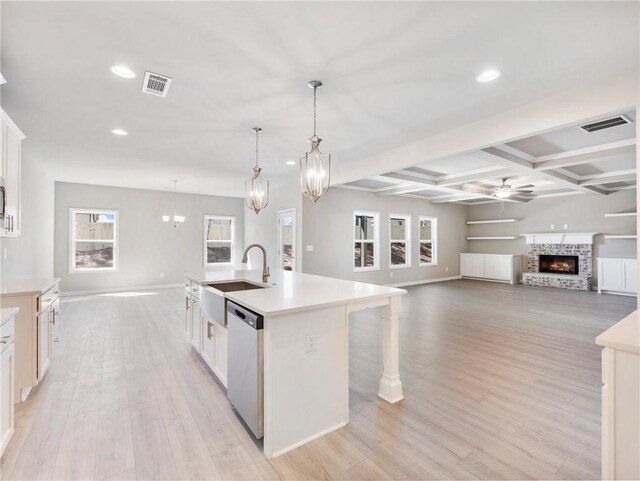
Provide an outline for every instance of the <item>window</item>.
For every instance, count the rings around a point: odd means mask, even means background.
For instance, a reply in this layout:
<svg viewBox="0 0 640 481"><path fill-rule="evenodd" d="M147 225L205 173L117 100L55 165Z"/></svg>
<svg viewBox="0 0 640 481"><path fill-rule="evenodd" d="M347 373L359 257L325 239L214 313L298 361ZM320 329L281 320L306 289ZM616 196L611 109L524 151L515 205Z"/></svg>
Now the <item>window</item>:
<svg viewBox="0 0 640 481"><path fill-rule="evenodd" d="M235 217L225 216L204 216L204 267L212 265L229 265L233 264L235 245L234 239L235 235Z"/></svg>
<svg viewBox="0 0 640 481"><path fill-rule="evenodd" d="M105 210L75 209L70 209L70 272L91 272L116 271L118 259L117 244L117 226L118 212Z"/></svg>
<svg viewBox="0 0 640 481"><path fill-rule="evenodd" d="M390 268L402 268L411 266L411 251L410 246L411 232L411 216L405 215L399 215L391 214L389 219L390 261Z"/></svg>
<svg viewBox="0 0 640 481"><path fill-rule="evenodd" d="M434 217L424 217L420 216L419 221L420 264L420 266L433 266L437 265L437 223L438 219Z"/></svg>
<svg viewBox="0 0 640 481"><path fill-rule="evenodd" d="M378 251L379 231L379 213L373 212L364 212L354 211L354 271L379 270L379 255Z"/></svg>

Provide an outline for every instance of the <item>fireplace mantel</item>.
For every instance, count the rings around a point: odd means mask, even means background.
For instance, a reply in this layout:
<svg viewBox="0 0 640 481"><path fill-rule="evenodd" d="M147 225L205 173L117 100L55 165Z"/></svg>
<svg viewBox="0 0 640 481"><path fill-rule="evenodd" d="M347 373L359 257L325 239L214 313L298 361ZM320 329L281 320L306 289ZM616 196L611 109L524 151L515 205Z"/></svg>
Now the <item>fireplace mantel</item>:
<svg viewBox="0 0 640 481"><path fill-rule="evenodd" d="M525 237L527 244L568 244L572 245L583 244L593 244L593 238L598 233L532 233L528 234L520 234Z"/></svg>

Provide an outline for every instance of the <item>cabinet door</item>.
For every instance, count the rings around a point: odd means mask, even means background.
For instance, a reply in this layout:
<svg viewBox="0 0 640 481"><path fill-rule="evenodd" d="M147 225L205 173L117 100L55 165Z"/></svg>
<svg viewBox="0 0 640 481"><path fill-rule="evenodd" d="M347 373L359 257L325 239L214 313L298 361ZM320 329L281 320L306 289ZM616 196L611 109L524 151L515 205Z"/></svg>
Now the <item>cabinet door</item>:
<svg viewBox="0 0 640 481"><path fill-rule="evenodd" d="M20 212L21 194L20 190L21 182L21 138L11 129L7 128L4 133L5 149L5 169L6 175L5 180L6 202L4 227L6 235L11 236L17 236L20 232Z"/></svg>
<svg viewBox="0 0 640 481"><path fill-rule="evenodd" d="M14 430L14 395L15 373L15 345L12 343L9 347L5 348L0 357L0 454L1 456L12 435Z"/></svg>
<svg viewBox="0 0 640 481"><path fill-rule="evenodd" d="M227 387L227 328L215 322L214 327L215 355L215 370L224 386Z"/></svg>
<svg viewBox="0 0 640 481"><path fill-rule="evenodd" d="M201 341L202 343L202 335L201 314L198 300L192 298L191 307L191 343L196 350L200 352L202 348Z"/></svg>
<svg viewBox="0 0 640 481"><path fill-rule="evenodd" d="M513 257L504 255L505 256L500 256L499 262L500 268L499 278L500 280L512 282L513 280L513 271L514 259Z"/></svg>
<svg viewBox="0 0 640 481"><path fill-rule="evenodd" d="M637 274L637 260L633 259L624 261L624 287L625 291L630 292L637 293L637 281L638 283Z"/></svg>
<svg viewBox="0 0 640 481"><path fill-rule="evenodd" d="M484 255L484 277L488 279L500 279L500 261L501 255Z"/></svg>
<svg viewBox="0 0 640 481"><path fill-rule="evenodd" d="M624 272L623 261L616 259L609 259L599 262L599 277L600 289L603 290L619 291L624 290Z"/></svg>
<svg viewBox="0 0 640 481"><path fill-rule="evenodd" d="M484 254L476 254L462 253L461 256L461 275L465 277L476 277L480 278L485 277L485 271Z"/></svg>
<svg viewBox="0 0 640 481"><path fill-rule="evenodd" d="M50 363L51 345L51 328L50 324L51 318L51 310L49 309L40 314L37 319L37 354L37 377L39 382L42 379L48 368Z"/></svg>
<svg viewBox="0 0 640 481"><path fill-rule="evenodd" d="M214 321L204 314L201 315L202 323L202 332L203 334L201 355L210 368L214 369L215 363L215 340Z"/></svg>

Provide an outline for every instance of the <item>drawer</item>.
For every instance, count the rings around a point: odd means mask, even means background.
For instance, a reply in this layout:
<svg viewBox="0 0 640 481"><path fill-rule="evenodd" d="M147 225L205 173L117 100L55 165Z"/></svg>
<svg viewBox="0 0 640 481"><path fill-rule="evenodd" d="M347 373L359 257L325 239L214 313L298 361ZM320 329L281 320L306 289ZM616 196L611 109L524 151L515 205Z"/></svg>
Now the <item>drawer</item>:
<svg viewBox="0 0 640 481"><path fill-rule="evenodd" d="M55 285L45 292L38 297L38 312L41 313L58 300L60 292L59 288L59 284L55 284Z"/></svg>
<svg viewBox="0 0 640 481"><path fill-rule="evenodd" d="M15 340L15 318L11 318L3 324L0 328L0 341L4 341L0 345L0 351L12 344Z"/></svg>

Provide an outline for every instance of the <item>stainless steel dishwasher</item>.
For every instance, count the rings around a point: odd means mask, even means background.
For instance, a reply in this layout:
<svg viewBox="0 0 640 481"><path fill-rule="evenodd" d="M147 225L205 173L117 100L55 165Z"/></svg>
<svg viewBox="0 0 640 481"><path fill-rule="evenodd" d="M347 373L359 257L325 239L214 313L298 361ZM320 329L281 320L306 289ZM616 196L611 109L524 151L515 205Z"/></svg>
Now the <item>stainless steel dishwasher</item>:
<svg viewBox="0 0 640 481"><path fill-rule="evenodd" d="M263 413L264 406L263 391L263 317L231 301L227 301L227 320L228 362L227 396L235 409L258 440L263 437L264 430Z"/></svg>

